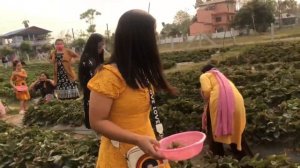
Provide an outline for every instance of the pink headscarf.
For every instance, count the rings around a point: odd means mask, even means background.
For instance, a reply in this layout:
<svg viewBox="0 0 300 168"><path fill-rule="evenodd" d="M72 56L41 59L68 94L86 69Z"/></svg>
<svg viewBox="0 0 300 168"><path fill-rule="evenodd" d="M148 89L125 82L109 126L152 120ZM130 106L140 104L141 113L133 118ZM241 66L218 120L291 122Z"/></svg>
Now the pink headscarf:
<svg viewBox="0 0 300 168"><path fill-rule="evenodd" d="M213 73L215 76L219 84L219 91L217 117L217 124L215 134L217 136L223 136L230 135L232 134L233 120L233 115L235 108L234 96L232 88L228 79L218 70L214 68L209 71L209 72Z"/></svg>

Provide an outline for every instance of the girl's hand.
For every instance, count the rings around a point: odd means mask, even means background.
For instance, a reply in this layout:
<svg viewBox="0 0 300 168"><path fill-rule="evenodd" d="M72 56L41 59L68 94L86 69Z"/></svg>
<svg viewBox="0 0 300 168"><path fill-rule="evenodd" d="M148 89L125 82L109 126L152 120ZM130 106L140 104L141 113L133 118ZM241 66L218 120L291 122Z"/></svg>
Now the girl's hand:
<svg viewBox="0 0 300 168"><path fill-rule="evenodd" d="M163 155L159 154L156 149L159 148L160 145L158 141L150 137L146 136L142 136L138 138L137 142L137 146L139 146L145 153L150 155L151 156L156 159L160 159L160 160L164 159Z"/></svg>
<svg viewBox="0 0 300 168"><path fill-rule="evenodd" d="M11 74L15 75L18 75L18 72L15 71Z"/></svg>

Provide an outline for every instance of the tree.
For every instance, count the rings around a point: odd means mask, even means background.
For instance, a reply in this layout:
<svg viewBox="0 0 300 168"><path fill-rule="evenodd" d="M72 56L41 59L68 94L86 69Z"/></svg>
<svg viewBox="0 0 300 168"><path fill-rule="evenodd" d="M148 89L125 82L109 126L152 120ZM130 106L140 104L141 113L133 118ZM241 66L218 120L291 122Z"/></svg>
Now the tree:
<svg viewBox="0 0 300 168"><path fill-rule="evenodd" d="M65 46L69 47L71 42L72 42L72 36L69 31L69 30L66 31L62 30L61 32L60 30L59 38L63 40L65 45Z"/></svg>
<svg viewBox="0 0 300 168"><path fill-rule="evenodd" d="M75 48L77 51L82 52L83 49L86 43L86 40L82 38L77 38L79 39L75 39L72 43L71 46Z"/></svg>
<svg viewBox="0 0 300 168"><path fill-rule="evenodd" d="M68 44L70 43L72 39L72 35L68 32L65 34L64 41L67 45Z"/></svg>
<svg viewBox="0 0 300 168"><path fill-rule="evenodd" d="M172 23L174 24L169 24L161 23L163 24L163 28L160 33L162 37L175 37L181 34L179 28L176 24Z"/></svg>
<svg viewBox="0 0 300 168"><path fill-rule="evenodd" d="M28 41L23 41L20 46L20 50L22 55L21 55L23 58L26 57L29 63L29 54L31 54L33 50L31 43L27 42Z"/></svg>
<svg viewBox="0 0 300 168"><path fill-rule="evenodd" d="M15 52L14 51L11 47L7 46L4 46L4 47L0 49L0 54L3 56L11 55Z"/></svg>
<svg viewBox="0 0 300 168"><path fill-rule="evenodd" d="M205 2L202 0L196 0L196 2L194 6L196 8L197 8L202 4Z"/></svg>
<svg viewBox="0 0 300 168"><path fill-rule="evenodd" d="M29 27L29 20L25 20L21 23L24 24L24 27L27 28Z"/></svg>
<svg viewBox="0 0 300 168"><path fill-rule="evenodd" d="M267 0L265 1L267 6L269 7L272 12L272 13L276 13L276 11L277 1L275 0Z"/></svg>
<svg viewBox="0 0 300 168"><path fill-rule="evenodd" d="M75 37L82 38L82 39L86 39L89 35L84 31L80 29L81 30L77 30L75 34Z"/></svg>
<svg viewBox="0 0 300 168"><path fill-rule="evenodd" d="M185 11L181 10L177 12L174 18L173 24L174 23L178 25L181 24L187 20L191 20L191 16Z"/></svg>
<svg viewBox="0 0 300 168"><path fill-rule="evenodd" d="M278 4L277 10L280 11L281 15L282 13L295 14L296 14L297 8L297 1L293 0L286 0L282 1L278 1L278 2L277 6Z"/></svg>
<svg viewBox="0 0 300 168"><path fill-rule="evenodd" d="M252 28L258 32L265 32L270 25L275 19L273 14L274 12L274 8L267 1L257 0L252 0L245 5L239 10L234 19L232 23L234 27L235 26L240 28L244 28L248 26Z"/></svg>
<svg viewBox="0 0 300 168"><path fill-rule="evenodd" d="M108 28L108 24L105 25L107 25L107 29L105 30L106 42L105 41L106 45L105 46L107 50L111 50L111 49L113 45L113 37L111 36L111 32Z"/></svg>
<svg viewBox="0 0 300 168"><path fill-rule="evenodd" d="M112 51L114 44L115 37L115 33L111 33L110 38L108 39L106 38L105 48L108 52Z"/></svg>
<svg viewBox="0 0 300 168"><path fill-rule="evenodd" d="M189 34L189 25L190 27L192 17L185 11L181 10L177 12L174 18L174 22L172 22L176 25L177 25L181 35L185 35Z"/></svg>
<svg viewBox="0 0 300 168"><path fill-rule="evenodd" d="M40 51L45 53L49 53L51 51L52 47L50 44L44 44L43 46L42 44Z"/></svg>
<svg viewBox="0 0 300 168"><path fill-rule="evenodd" d="M279 18L279 26L281 26L282 22L282 15L283 13L292 14L296 14L297 12L297 1L293 0L283 0L285 1L278 0L278 2L276 4L276 9L275 13Z"/></svg>
<svg viewBox="0 0 300 168"><path fill-rule="evenodd" d="M102 14L94 9L88 9L88 10L81 14L80 15L80 19L85 19L85 22L89 24L89 26L87 30L88 33L92 33L96 32L96 24L94 24L94 20L97 15L101 15Z"/></svg>
<svg viewBox="0 0 300 168"><path fill-rule="evenodd" d="M191 16L186 12L182 10L179 10L174 17L173 23L171 24L165 24L164 22L162 23L163 27L163 28L160 33L163 37L173 37L183 35L187 35L189 32L189 27L191 23Z"/></svg>

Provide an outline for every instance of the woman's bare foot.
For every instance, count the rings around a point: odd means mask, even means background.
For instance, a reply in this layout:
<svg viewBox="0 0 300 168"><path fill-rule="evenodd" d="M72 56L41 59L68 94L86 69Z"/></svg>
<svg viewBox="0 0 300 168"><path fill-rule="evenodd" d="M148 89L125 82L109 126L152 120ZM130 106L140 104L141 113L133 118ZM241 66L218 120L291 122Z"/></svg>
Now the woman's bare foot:
<svg viewBox="0 0 300 168"><path fill-rule="evenodd" d="M25 110L21 110L20 109L19 114L25 114Z"/></svg>

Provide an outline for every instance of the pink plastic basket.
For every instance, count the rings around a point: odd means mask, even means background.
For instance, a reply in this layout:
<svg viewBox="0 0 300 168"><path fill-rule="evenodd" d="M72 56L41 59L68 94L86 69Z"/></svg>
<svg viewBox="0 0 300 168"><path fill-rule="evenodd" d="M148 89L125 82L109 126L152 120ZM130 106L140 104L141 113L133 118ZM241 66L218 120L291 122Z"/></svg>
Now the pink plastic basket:
<svg viewBox="0 0 300 168"><path fill-rule="evenodd" d="M202 151L204 140L206 139L206 135L204 133L196 131L187 131L189 132L185 132L172 135L161 140L160 141L160 147L158 150L166 159L174 161L178 161L190 159L197 155ZM178 143L183 146L178 148L173 149L169 149L173 142Z"/></svg>
<svg viewBox="0 0 300 168"><path fill-rule="evenodd" d="M29 88L25 85L20 85L22 86L16 86L16 90L20 92L27 91L28 89Z"/></svg>

